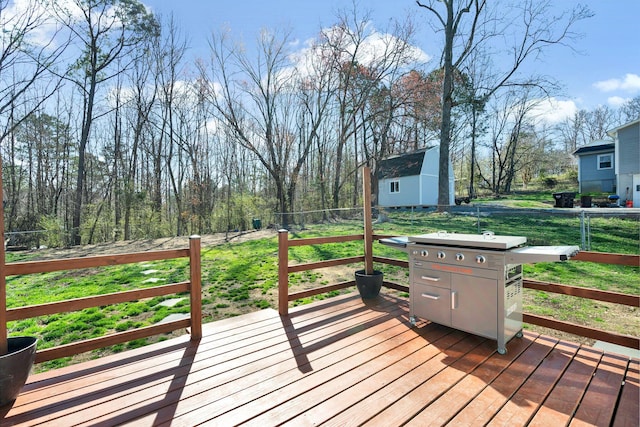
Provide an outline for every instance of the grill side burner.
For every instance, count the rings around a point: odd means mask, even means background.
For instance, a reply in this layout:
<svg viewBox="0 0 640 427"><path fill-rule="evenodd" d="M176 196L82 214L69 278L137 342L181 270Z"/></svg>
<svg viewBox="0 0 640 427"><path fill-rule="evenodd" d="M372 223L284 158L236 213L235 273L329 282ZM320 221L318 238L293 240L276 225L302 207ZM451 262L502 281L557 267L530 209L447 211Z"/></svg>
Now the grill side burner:
<svg viewBox="0 0 640 427"><path fill-rule="evenodd" d="M506 354L506 343L514 337L522 335L522 263L565 260L579 252L577 246L550 246L516 247L527 241L524 237L510 236L451 234L442 232L423 235L382 239L382 243L408 252L410 271L410 322L414 326L418 317L495 340L500 354Z"/></svg>

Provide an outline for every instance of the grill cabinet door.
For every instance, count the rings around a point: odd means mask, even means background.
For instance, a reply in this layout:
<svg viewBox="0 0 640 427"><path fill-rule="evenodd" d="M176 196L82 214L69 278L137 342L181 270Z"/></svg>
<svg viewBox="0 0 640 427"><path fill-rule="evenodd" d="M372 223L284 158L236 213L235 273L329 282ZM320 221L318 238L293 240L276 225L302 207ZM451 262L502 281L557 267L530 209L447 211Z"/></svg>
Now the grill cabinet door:
<svg viewBox="0 0 640 427"><path fill-rule="evenodd" d="M411 296L412 312L413 315L447 326L451 326L451 311L450 306L451 302L450 295L450 289L428 285L418 284L414 284L413 289L414 294Z"/></svg>
<svg viewBox="0 0 640 427"><path fill-rule="evenodd" d="M447 272L438 271L422 267L420 262L415 262L414 267L411 271L410 301L411 309L411 315L432 321L447 326L451 326L451 301L450 288L451 274Z"/></svg>
<svg viewBox="0 0 640 427"><path fill-rule="evenodd" d="M498 302L497 283L495 279L468 276L457 274L451 274L451 323L452 327L493 339L497 339L497 308Z"/></svg>

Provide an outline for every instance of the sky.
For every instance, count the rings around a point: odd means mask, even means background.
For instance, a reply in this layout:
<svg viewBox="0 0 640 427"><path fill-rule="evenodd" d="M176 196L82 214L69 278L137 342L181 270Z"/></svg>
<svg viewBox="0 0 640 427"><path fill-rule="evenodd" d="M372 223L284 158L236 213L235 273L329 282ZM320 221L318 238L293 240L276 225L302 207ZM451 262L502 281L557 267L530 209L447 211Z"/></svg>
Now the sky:
<svg viewBox="0 0 640 427"><path fill-rule="evenodd" d="M557 120L564 115L571 115L577 109L593 109L601 105L616 107L623 101L640 95L640 31L638 27L640 0L587 0L582 2L592 10L594 16L578 23L575 29L584 35L574 46L577 52L558 46L548 49L543 62L530 63L525 71L542 72L557 79L564 87L563 93L556 98L557 103L551 107L552 120ZM218 31L225 26L229 28L234 39L242 39L246 44L256 39L260 30L282 28L291 30L294 37L302 43L317 34L320 28L329 27L337 21L338 12L352 10L352 0L305 1L301 0L241 0L233 1L211 0L143 0L144 4L164 17L172 15L178 27L187 39L190 47L189 55L194 58L207 56L207 41L212 31ZM435 33L427 24L429 15L412 0L359 0L358 10L371 12L372 25L382 31L391 19L403 20L409 13L421 28L416 40L417 46L438 61L441 35ZM563 9L570 9L578 2L571 0L551 0L555 5Z"/></svg>
<svg viewBox="0 0 640 427"><path fill-rule="evenodd" d="M557 121L579 109L591 110L601 105L617 107L626 100L640 95L640 32L637 27L640 8L640 0L582 0L594 13L593 17L579 22L575 28L582 36L574 45L576 52L558 45L546 50L543 61L529 63L524 71L547 74L558 80L564 89L550 108L550 121ZM207 56L207 41L213 31L218 31L225 26L229 28L233 37L248 43L256 39L261 29L286 28L303 45L304 40L314 37L320 29L334 24L340 11L352 10L353 0L304 1L300 0L250 0L240 1L204 0L143 0L144 4L164 17L172 16L190 45L189 55L194 58ZM357 7L360 12L369 11L372 23L378 30L384 30L391 19L404 20L408 13L421 28L415 43L428 55L438 60L441 35L434 33L426 22L430 17L425 10L417 6L415 0L361 0ZM571 0L552 0L561 9L570 9L578 3Z"/></svg>
<svg viewBox="0 0 640 427"><path fill-rule="evenodd" d="M172 16L177 28L188 44L187 60L206 59L209 55L208 43L212 34L227 28L233 41L242 41L249 50L263 29L290 31L291 49L302 51L307 40L317 37L321 29L330 27L338 22L338 16L350 16L355 2L359 18L367 15L372 26L382 34L393 20L403 21L409 16L416 26L415 47L432 59L427 65L427 71L437 67L442 45L442 33L435 33L430 24L434 16L417 5L415 0L170 0L139 0L165 21ZM547 47L543 58L525 63L520 70L521 75L543 74L551 77L561 84L563 91L555 94L552 103L539 107L538 112L546 122L553 124L572 116L579 109L592 110L600 106L618 107L626 101L640 95L640 33L639 27L640 0L549 0L557 13L574 8L579 2L588 6L595 16L578 22L573 29L583 36L572 43L573 49L559 45ZM30 0L13 0L9 4L26 5ZM521 0L501 0L519 5ZM493 61L499 65L500 57Z"/></svg>

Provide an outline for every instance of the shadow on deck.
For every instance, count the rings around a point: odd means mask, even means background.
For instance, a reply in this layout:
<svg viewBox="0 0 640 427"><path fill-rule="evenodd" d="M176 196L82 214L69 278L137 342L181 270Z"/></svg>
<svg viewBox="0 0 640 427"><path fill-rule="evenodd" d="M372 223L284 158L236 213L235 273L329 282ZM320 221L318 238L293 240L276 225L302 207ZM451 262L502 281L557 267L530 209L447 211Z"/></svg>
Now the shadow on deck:
<svg viewBox="0 0 640 427"><path fill-rule="evenodd" d="M292 309L283 318L270 309L203 325L203 338L196 344L184 336L123 353L32 376L15 403L1 413L3 426L44 424L55 425L196 425L200 423L225 426L247 423L251 425L384 425L467 425L498 424L547 426L574 422L587 425L638 425L639 361L529 332L509 342L507 355L498 355L495 342L425 321L412 328L408 324L408 300L385 295L364 303L357 294L349 294Z"/></svg>

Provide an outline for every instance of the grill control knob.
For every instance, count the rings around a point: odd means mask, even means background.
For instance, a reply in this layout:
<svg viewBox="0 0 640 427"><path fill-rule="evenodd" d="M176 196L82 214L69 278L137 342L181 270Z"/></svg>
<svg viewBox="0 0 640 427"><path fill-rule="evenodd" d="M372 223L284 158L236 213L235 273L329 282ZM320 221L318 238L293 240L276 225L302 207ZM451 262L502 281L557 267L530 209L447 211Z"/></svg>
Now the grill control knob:
<svg viewBox="0 0 640 427"><path fill-rule="evenodd" d="M420 254L421 254L422 257L427 257L428 255L428 251L426 250L422 250Z"/></svg>
<svg viewBox="0 0 640 427"><path fill-rule="evenodd" d="M482 255L477 255L475 259L477 264L484 264L486 262L486 258Z"/></svg>
<svg viewBox="0 0 640 427"><path fill-rule="evenodd" d="M456 260L459 261L463 261L464 259L465 258L463 253L457 253L456 256Z"/></svg>
<svg viewBox="0 0 640 427"><path fill-rule="evenodd" d="M444 259L446 256L445 252L441 251L439 251L437 255L437 258L440 259Z"/></svg>

